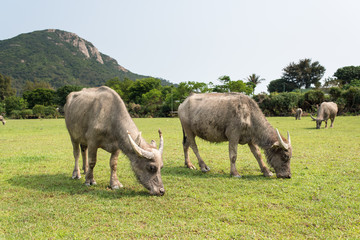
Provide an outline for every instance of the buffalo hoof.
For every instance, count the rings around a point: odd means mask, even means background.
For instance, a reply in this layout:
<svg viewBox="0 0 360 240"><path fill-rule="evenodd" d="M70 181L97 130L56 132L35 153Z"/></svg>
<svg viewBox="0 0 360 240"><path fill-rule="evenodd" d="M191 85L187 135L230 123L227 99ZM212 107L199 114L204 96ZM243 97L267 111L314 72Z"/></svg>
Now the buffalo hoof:
<svg viewBox="0 0 360 240"><path fill-rule="evenodd" d="M273 176L273 174L270 170L269 172L265 172L264 175L265 177L269 177Z"/></svg>
<svg viewBox="0 0 360 240"><path fill-rule="evenodd" d="M202 172L206 172L210 171L210 168L207 166L203 167L201 169Z"/></svg>
<svg viewBox="0 0 360 240"><path fill-rule="evenodd" d="M196 167L191 163L187 164L185 164L186 167L193 170L196 170Z"/></svg>
<svg viewBox="0 0 360 240"><path fill-rule="evenodd" d="M85 184L86 186L97 185L96 181L91 181L93 182L85 182Z"/></svg>
<svg viewBox="0 0 360 240"><path fill-rule="evenodd" d="M123 188L123 185L118 181L110 185L111 189L114 190L118 189Z"/></svg>
<svg viewBox="0 0 360 240"><path fill-rule="evenodd" d="M239 175L232 175L232 177L237 178L241 178L242 176L238 174Z"/></svg>
<svg viewBox="0 0 360 240"><path fill-rule="evenodd" d="M80 172L74 171L72 175L72 179L80 179L81 177L81 176Z"/></svg>

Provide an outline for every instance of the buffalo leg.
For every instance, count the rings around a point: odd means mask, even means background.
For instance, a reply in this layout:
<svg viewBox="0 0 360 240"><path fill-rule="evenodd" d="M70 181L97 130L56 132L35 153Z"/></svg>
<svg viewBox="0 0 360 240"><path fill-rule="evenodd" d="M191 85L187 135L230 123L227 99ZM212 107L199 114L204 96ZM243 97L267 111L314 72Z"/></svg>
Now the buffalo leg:
<svg viewBox="0 0 360 240"><path fill-rule="evenodd" d="M81 143L80 148L81 146L81 151L83 163L83 173L86 174L88 167L88 160L87 151L87 147L86 145L82 145Z"/></svg>
<svg viewBox="0 0 360 240"><path fill-rule="evenodd" d="M262 159L260 149L255 145L251 143L247 144L249 145L251 151L256 159L258 163L262 173L263 173L265 177L269 177L273 175L273 173L267 168Z"/></svg>
<svg viewBox="0 0 360 240"><path fill-rule="evenodd" d="M195 167L191 164L190 159L188 153L188 145L191 147L198 160L199 167L200 167L202 172L206 172L210 170L210 169L205 163L202 159L199 153L196 142L195 143L195 138L192 134L188 134L185 141L184 145L185 163L189 168L194 169ZM194 167L191 167L192 166Z"/></svg>
<svg viewBox="0 0 360 240"><path fill-rule="evenodd" d="M97 158L97 149L98 148L89 146L88 153L88 159L89 163L88 166L88 170L86 173L85 185L89 186L92 185L96 185L96 182L93 175L93 170L96 164Z"/></svg>
<svg viewBox="0 0 360 240"><path fill-rule="evenodd" d="M196 169L196 167L191 163L189 155L189 151L190 143L188 137L184 137L183 144L183 148L185 159L185 166L191 169Z"/></svg>
<svg viewBox="0 0 360 240"><path fill-rule="evenodd" d="M230 175L234 177L241 177L241 176L238 172L236 168L237 153L238 141L231 141L230 139L229 144L229 148L230 166Z"/></svg>
<svg viewBox="0 0 360 240"><path fill-rule="evenodd" d="M110 163L111 174L110 179L110 187L113 189L118 189L123 187L123 185L119 182L116 172L117 174L117 166L118 156L120 151L118 150L111 154Z"/></svg>
<svg viewBox="0 0 360 240"><path fill-rule="evenodd" d="M325 128L327 128L327 120L325 120Z"/></svg>
<svg viewBox="0 0 360 240"><path fill-rule="evenodd" d="M330 128L334 128L333 127L334 118L330 119L331 121L331 123Z"/></svg>
<svg viewBox="0 0 360 240"><path fill-rule="evenodd" d="M75 164L72 176L72 179L80 179L81 177L79 166L79 157L80 153L79 144L73 141L72 140L73 148L73 153L75 161Z"/></svg>

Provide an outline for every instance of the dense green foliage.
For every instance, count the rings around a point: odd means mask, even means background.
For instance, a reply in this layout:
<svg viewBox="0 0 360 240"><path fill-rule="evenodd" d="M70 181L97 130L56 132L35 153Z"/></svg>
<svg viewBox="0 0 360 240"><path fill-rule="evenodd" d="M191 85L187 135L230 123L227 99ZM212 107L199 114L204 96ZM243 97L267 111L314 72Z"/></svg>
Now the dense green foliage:
<svg viewBox="0 0 360 240"><path fill-rule="evenodd" d="M161 127L165 142L162 178L166 192L162 197L150 196L147 190L137 182L126 156L120 154L118 162L118 178L125 188L115 191L107 189L110 174L109 163L110 154L100 149L98 153L98 160L94 172L97 185L89 187L84 185L84 178L77 180L71 179L74 163L71 142L63 119L54 120L8 120L6 126L0 126L1 143L0 148L1 169L0 180L0 239L272 239L358 239L360 230L359 216L360 212L359 198L360 194L360 138L359 117L336 117L333 129L315 129L315 125L308 116L299 121L286 117L268 118L269 122L283 134L288 130L291 135L293 154L291 161L292 179L264 178L257 163L248 146L239 146L237 166L243 178L233 178L229 176L230 168L227 143L212 144L198 140L200 154L212 170L203 174L199 169L191 170L184 167L181 126L177 118L159 119L134 119L143 136L149 143L151 139L158 140L157 129ZM190 158L197 167L195 155L191 152Z"/></svg>
<svg viewBox="0 0 360 240"><path fill-rule="evenodd" d="M116 77L120 79L127 78L133 80L144 78L144 76L133 73L122 67L112 58L106 55L99 53L103 63L100 62L97 55L92 54L94 47L90 42L80 38L74 34L58 30L43 30L19 35L10 39L0 41L0 57L1 61L0 68L0 73L13 78L13 86L19 92L23 89L27 81L33 82L37 81L44 82L48 82L52 87L57 88L67 85L79 85L89 87L104 85L106 80ZM82 40L90 56L88 57L82 52L79 44ZM161 80L163 85L171 84L167 81ZM1 88L1 77L0 79L0 90Z"/></svg>
<svg viewBox="0 0 360 240"><path fill-rule="evenodd" d="M11 78L7 76L0 74L0 101L2 101L7 97L15 95L16 90L11 87Z"/></svg>
<svg viewBox="0 0 360 240"><path fill-rule="evenodd" d="M344 85L348 84L353 80L360 80L360 66L345 66L347 67L339 68L334 74L334 76L338 79L339 79L341 84Z"/></svg>
<svg viewBox="0 0 360 240"><path fill-rule="evenodd" d="M324 74L326 69L321 65L320 65L318 61L312 62L311 63L311 59L302 59L297 63L290 63L288 66L283 69L283 74L282 79L286 80L288 82L296 84L299 89L302 87L309 88L313 85L315 86L317 85Z"/></svg>

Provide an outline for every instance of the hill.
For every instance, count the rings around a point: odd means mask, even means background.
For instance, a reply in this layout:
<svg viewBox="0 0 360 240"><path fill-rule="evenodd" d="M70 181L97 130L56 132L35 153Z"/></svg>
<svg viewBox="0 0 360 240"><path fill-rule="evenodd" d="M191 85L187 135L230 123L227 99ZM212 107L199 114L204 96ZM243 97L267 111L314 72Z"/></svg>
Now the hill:
<svg viewBox="0 0 360 240"><path fill-rule="evenodd" d="M120 79L128 78L134 80L149 77L149 76L140 75L132 72L118 64L116 60L102 53L90 42L73 33L52 29L48 29L19 35L10 39L0 41L0 73L13 78L13 85L19 92L27 81L44 81L50 83L55 89L65 85L79 85L89 87L102 85L108 80L117 77ZM162 79L162 85L170 85L168 81Z"/></svg>

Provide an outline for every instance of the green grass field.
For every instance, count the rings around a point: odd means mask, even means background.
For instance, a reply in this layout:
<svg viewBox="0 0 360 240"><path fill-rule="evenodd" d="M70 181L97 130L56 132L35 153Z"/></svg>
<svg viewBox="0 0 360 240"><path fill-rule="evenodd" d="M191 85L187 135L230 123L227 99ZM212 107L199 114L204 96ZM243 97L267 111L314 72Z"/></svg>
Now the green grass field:
<svg viewBox="0 0 360 240"><path fill-rule="evenodd" d="M147 190L136 181L127 158L123 155L119 157L118 168L119 181L125 186L122 190L113 191L108 189L110 175L109 162L110 154L100 149L94 173L98 185L89 187L84 185L84 176L79 180L71 179L74 163L71 144L63 119L53 120L8 120L6 125L0 127L0 239L272 239L360 239L360 117L337 117L333 129L315 129L315 123L306 117L296 122L293 117L267 118L285 137L287 129L291 135L293 154L291 161L292 179L266 178L262 176L257 163L247 146L239 145L237 166L242 178L231 178L227 143L211 144L197 139L200 152L211 171L203 174L200 170L190 170L184 167L181 126L178 119L134 119L145 139L158 141L157 129L161 128L165 141L163 177L166 194L162 197L150 196ZM191 161L197 164L195 156L191 151Z"/></svg>

